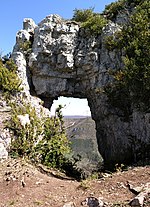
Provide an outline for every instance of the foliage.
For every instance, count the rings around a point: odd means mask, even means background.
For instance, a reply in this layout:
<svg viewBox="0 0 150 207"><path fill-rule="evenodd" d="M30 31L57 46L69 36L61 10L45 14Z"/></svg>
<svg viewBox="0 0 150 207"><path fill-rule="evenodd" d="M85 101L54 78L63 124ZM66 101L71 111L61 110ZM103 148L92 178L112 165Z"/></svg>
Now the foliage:
<svg viewBox="0 0 150 207"><path fill-rule="evenodd" d="M37 142L38 138L38 136L42 134L43 128L41 125L41 123L40 119L36 114L36 112L34 108L29 105L17 105L12 103L10 105L12 109L12 114L10 124L9 122L8 127L13 131L13 135L12 139L11 148L10 154L12 155L24 157L25 156L30 156L32 152L33 154L35 143ZM29 114L30 122L30 124L26 124L25 126L21 125L18 115L26 115L24 114Z"/></svg>
<svg viewBox="0 0 150 207"><path fill-rule="evenodd" d="M125 165L123 164L118 164L118 162L115 166L115 169L113 169L117 172L121 172L125 169Z"/></svg>
<svg viewBox="0 0 150 207"><path fill-rule="evenodd" d="M118 31L114 34L116 35L110 36L106 36L105 39L105 44L106 50L107 48L110 52L111 51L115 49L121 50L123 47L123 40L122 31Z"/></svg>
<svg viewBox="0 0 150 207"><path fill-rule="evenodd" d="M5 66L2 61L1 59L0 62L0 90L4 90L2 91L11 93L16 92L21 90L20 86L21 82L18 77L17 74L17 67L13 61L14 60L10 59L5 63Z"/></svg>
<svg viewBox="0 0 150 207"><path fill-rule="evenodd" d="M84 181L83 179L80 183L79 187L77 188L80 188L85 191L86 189L87 191L90 187L90 180L86 179Z"/></svg>
<svg viewBox="0 0 150 207"><path fill-rule="evenodd" d="M65 155L70 152L69 144L64 131L61 109L60 105L56 111L56 116L54 117L39 118L42 117L42 111L39 117L36 111L32 106L28 105L17 106L12 104L12 118L10 122L8 127L13 131L13 136L10 153L11 155L16 156L27 157L35 161L51 167L61 168L65 161ZM24 115L29 113L30 123L23 126L21 124L18 115Z"/></svg>
<svg viewBox="0 0 150 207"><path fill-rule="evenodd" d="M48 118L44 121L44 135L42 140L36 145L35 149L36 153L36 157L39 157L41 161L41 163L46 165L50 167L53 167L62 168L62 167L66 161L65 157L70 151L69 143L67 138L65 132L63 124L63 118L61 110L61 105L58 105L60 106L56 109L56 113L55 117L51 118L52 119Z"/></svg>
<svg viewBox="0 0 150 207"><path fill-rule="evenodd" d="M23 42L22 41L19 45L21 52L23 52L28 59L29 54L31 54L32 50L32 45L31 41L27 40L28 41Z"/></svg>
<svg viewBox="0 0 150 207"><path fill-rule="evenodd" d="M36 114L35 109L29 105L24 105L26 104L16 106L16 105L12 104L12 116L11 120L8 125L9 129L13 132L12 135L12 140L10 152L10 155L14 157L26 157L37 164L40 163L46 166L59 169L65 171L68 176L72 176L79 180L85 178L82 170L77 166L77 162L80 160L80 156L75 156L71 153L70 144L66 136L63 121L63 117L61 111L61 105L56 109L56 113L54 117L50 117L40 118L43 116L41 111L40 117ZM29 113L30 122L24 126L22 126L20 121L18 115L25 115Z"/></svg>
<svg viewBox="0 0 150 207"><path fill-rule="evenodd" d="M106 20L100 15L96 14L97 15L92 15L94 16L87 21L82 24L83 27L89 29L91 32L92 33L96 35L99 34L101 34L103 28L106 24Z"/></svg>
<svg viewBox="0 0 150 207"><path fill-rule="evenodd" d="M113 97L117 96L119 102L128 99L128 105L136 107L141 110L149 111L150 101L150 65L149 61L150 53L150 27L149 14L150 2L146 0L139 4L136 8L135 12L131 16L129 20L129 24L123 27L122 31L117 35L117 41L113 41L116 37L110 37L111 43L106 45L110 50L115 48L123 50L125 54L123 58L124 64L124 68L116 72L113 76L115 80L115 84L112 86L107 86L105 91L110 98L114 101ZM108 39L107 42L108 44Z"/></svg>
<svg viewBox="0 0 150 207"><path fill-rule="evenodd" d="M93 17L93 12L94 8L89 8L91 9L82 9L84 10L80 9L82 10L78 9L75 9L74 12L72 20L79 22L84 22L88 21L88 19Z"/></svg>
<svg viewBox="0 0 150 207"><path fill-rule="evenodd" d="M126 0L126 1L129 5L133 4L135 6L139 5L141 3L145 1L143 0Z"/></svg>
<svg viewBox="0 0 150 207"><path fill-rule="evenodd" d="M81 22L81 27L88 29L91 33L92 34L96 35L101 34L102 30L102 28L106 25L107 21L106 20L101 14L95 13L93 11L94 9L92 8L90 9L86 9L82 10L76 9L74 10L74 14L72 20L79 22Z"/></svg>
<svg viewBox="0 0 150 207"><path fill-rule="evenodd" d="M106 16L108 19L113 20L118 14L120 12L123 10L124 10L125 2L125 0L121 0L114 2L106 6L104 12L103 12Z"/></svg>
<svg viewBox="0 0 150 207"><path fill-rule="evenodd" d="M138 5L143 1L141 0L120 0L113 2L105 7L105 9L103 13L106 17L107 19L114 20L119 13L123 13L128 12L128 8L134 7Z"/></svg>

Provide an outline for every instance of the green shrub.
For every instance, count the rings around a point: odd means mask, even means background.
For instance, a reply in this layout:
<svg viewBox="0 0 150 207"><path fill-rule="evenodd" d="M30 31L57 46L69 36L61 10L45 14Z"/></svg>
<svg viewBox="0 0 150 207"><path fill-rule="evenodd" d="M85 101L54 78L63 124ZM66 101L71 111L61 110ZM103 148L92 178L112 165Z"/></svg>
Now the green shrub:
<svg viewBox="0 0 150 207"><path fill-rule="evenodd" d="M60 168L65 164L63 163L67 161L65 157L70 151L69 143L65 133L63 125L63 121L61 111L61 106L56 111L56 117L39 118L43 116L43 115L37 116L35 109L30 105L25 104L21 106L17 106L13 104L11 105L12 109L12 117L10 122L8 126L13 132L11 147L10 154L13 156L29 157L28 158L41 163L47 166L56 168ZM18 115L24 115L29 113L30 123L25 125L26 126L22 126L18 117Z"/></svg>
<svg viewBox="0 0 150 207"><path fill-rule="evenodd" d="M97 15L93 15L93 17L88 19L87 21L82 23L82 27L83 27L90 30L91 33L96 35L101 34L103 28L106 24L106 22L105 17L104 19L101 15L95 14Z"/></svg>
<svg viewBox="0 0 150 207"><path fill-rule="evenodd" d="M125 0L120 0L115 2L114 2L106 6L104 11L103 14L105 14L108 19L113 20L118 14L120 12L124 10L125 2Z"/></svg>
<svg viewBox="0 0 150 207"><path fill-rule="evenodd" d="M126 0L126 1L129 5L133 4L135 6L139 5L141 3L145 1L143 0Z"/></svg>
<svg viewBox="0 0 150 207"><path fill-rule="evenodd" d="M11 93L16 92L21 90L20 86L21 82L17 74L17 67L13 61L12 59L11 59L7 61L5 65L3 64L1 60L0 61L0 90L4 90L2 91L7 92Z"/></svg>
<svg viewBox="0 0 150 207"><path fill-rule="evenodd" d="M34 151L35 143L37 142L38 138L38 136L42 134L43 130L42 123L40 119L37 115L35 110L30 104L26 105L27 104L20 105L14 104L10 104L10 105L12 109L12 113L10 122L8 123L8 127L12 130L13 134L12 139L10 154L13 155L23 157L28 156L29 158ZM18 115L26 115L24 114L29 114L30 122L31 123L24 126L21 125Z"/></svg>
<svg viewBox="0 0 150 207"><path fill-rule="evenodd" d="M123 45L123 40L122 31L117 31L119 32L116 32L114 36L107 36L105 39L105 44L106 50L107 48L110 52L111 51L115 49L119 49L118 50L122 49Z"/></svg>
<svg viewBox="0 0 150 207"><path fill-rule="evenodd" d="M93 15L94 11L93 13L94 9L95 8L91 8L89 9L75 9L74 12L72 20L73 20L77 22L84 22L89 21L87 20L93 17Z"/></svg>
<svg viewBox="0 0 150 207"><path fill-rule="evenodd" d="M149 111L150 101L150 65L149 61L150 53L150 31L149 14L150 2L147 0L145 0L136 7L136 9L129 19L129 24L124 26L120 35L117 42L113 42L113 38L112 40L110 36L111 41L110 45L108 45L110 49L119 48L125 52L123 59L124 64L124 68L122 68L122 74L121 78L118 78L118 70L114 75L115 82L111 90L112 91L105 90L108 96L113 98L111 93L117 94L120 101L122 96L122 91L125 91L127 95L129 101L130 99L130 105L136 107L141 110Z"/></svg>
<svg viewBox="0 0 150 207"><path fill-rule="evenodd" d="M107 21L106 20L101 14L95 13L93 12L93 8L91 9L80 10L76 9L74 10L74 14L72 20L76 21L81 23L81 27L82 27L89 30L91 34L96 35L101 34L102 30L102 28L106 25Z"/></svg>
<svg viewBox="0 0 150 207"><path fill-rule="evenodd" d="M30 41L27 41L20 43L19 47L20 45L20 49L24 50L22 51L27 51L31 49L31 45L32 46Z"/></svg>
<svg viewBox="0 0 150 207"><path fill-rule="evenodd" d="M142 3L145 0L120 0L113 2L105 7L105 9L103 13L105 15L107 19L114 20L119 13L124 13L129 11L126 10L128 10L130 6L130 8L131 10L131 7L135 7Z"/></svg>
<svg viewBox="0 0 150 207"><path fill-rule="evenodd" d="M39 142L35 148L36 153L36 157L40 157L40 159L41 163L46 165L50 167L58 168L62 168L64 164L66 161L66 156L70 151L69 142L66 136L63 124L63 118L61 110L61 105L58 105L60 106L56 109L56 113L55 117L51 118L47 118L44 122L44 135L42 140L40 141Z"/></svg>

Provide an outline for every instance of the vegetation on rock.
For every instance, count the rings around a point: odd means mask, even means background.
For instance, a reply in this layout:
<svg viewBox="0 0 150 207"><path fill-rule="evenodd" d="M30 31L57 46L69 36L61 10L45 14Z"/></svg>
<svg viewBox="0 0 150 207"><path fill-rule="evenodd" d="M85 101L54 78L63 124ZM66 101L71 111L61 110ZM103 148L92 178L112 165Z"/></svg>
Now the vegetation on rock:
<svg viewBox="0 0 150 207"><path fill-rule="evenodd" d="M65 171L66 174L79 180L84 179L88 176L83 168L76 163L80 161L80 157L74 155L71 149L71 144L68 139L65 131L63 118L61 110L61 105L56 109L56 113L54 117L45 117L42 111L37 115L36 109L30 105L32 104L25 104L22 100L22 103L14 104L15 103L10 104L12 109L11 119L6 126L11 130L12 138L9 154L14 158L20 157L28 159L37 164L42 164L50 168L56 168ZM20 118L23 118L23 124L22 122ZM94 172L97 171L100 169L95 169Z"/></svg>
<svg viewBox="0 0 150 207"><path fill-rule="evenodd" d="M31 41L27 40L27 41L20 43L19 48L20 46L20 51L24 53L26 56L27 58L32 51L32 45Z"/></svg>
<svg viewBox="0 0 150 207"><path fill-rule="evenodd" d="M114 2L106 6L104 12L102 12L106 15L107 19L113 20L113 18L115 18L118 14L120 12L123 10L124 10L125 3L124 0L121 0Z"/></svg>
<svg viewBox="0 0 150 207"><path fill-rule="evenodd" d="M136 6L142 2L141 0L117 0L119 1L113 2L105 7L105 11L104 9L103 13L106 17L106 18L110 20L114 20L118 14L129 14L129 10L132 10L130 9Z"/></svg>
<svg viewBox="0 0 150 207"><path fill-rule="evenodd" d="M13 132L10 154L14 157L15 156L27 157L32 160L36 162L41 163L50 167L61 168L66 160L65 158L66 154L70 152L69 142L64 131L61 110L60 105L56 112L55 117L43 117L42 111L38 116L35 109L30 104L28 105L24 104L16 106L17 105L12 104L12 117L8 126ZM27 113L29 116L29 123L22 125L19 118L20 115L26 115Z"/></svg>
<svg viewBox="0 0 150 207"><path fill-rule="evenodd" d="M66 158L67 154L69 154L71 149L70 148L68 139L67 139L63 124L63 118L61 110L61 106L60 104L56 110L56 115L52 118L47 117L44 121L43 125L44 129L43 134L44 132L43 137L38 143L35 147L35 157L37 158L39 157L42 164L44 164L47 166L57 168L63 168L63 167L66 161L67 162Z"/></svg>
<svg viewBox="0 0 150 207"><path fill-rule="evenodd" d="M4 65L1 58L0 63L0 90L2 90L4 92L12 93L17 92L21 90L20 86L21 82L19 78L18 79L17 71L17 67L13 61L12 59L9 59Z"/></svg>
<svg viewBox="0 0 150 207"><path fill-rule="evenodd" d="M140 110L148 112L150 104L150 66L149 62L150 52L150 25L149 16L150 12L149 10L150 6L150 2L146 0L139 2L134 12L131 16L127 25L124 25L123 29L114 36L109 37L106 41L106 47L110 50L116 49L124 51L124 55L122 57L124 64L124 68L120 68L120 70L114 72L113 76L115 80L115 83L111 84L105 88L105 91L109 98L109 99L116 107L120 105L123 109L131 110L132 105L133 106Z"/></svg>
<svg viewBox="0 0 150 207"><path fill-rule="evenodd" d="M89 30L91 34L92 34L96 35L101 34L102 30L102 28L106 25L107 21L106 20L102 15L98 13L94 13L93 11L94 9L92 8L90 9L83 9L85 10L76 9L74 10L74 14L72 20L76 21L81 23L81 27L82 27Z"/></svg>

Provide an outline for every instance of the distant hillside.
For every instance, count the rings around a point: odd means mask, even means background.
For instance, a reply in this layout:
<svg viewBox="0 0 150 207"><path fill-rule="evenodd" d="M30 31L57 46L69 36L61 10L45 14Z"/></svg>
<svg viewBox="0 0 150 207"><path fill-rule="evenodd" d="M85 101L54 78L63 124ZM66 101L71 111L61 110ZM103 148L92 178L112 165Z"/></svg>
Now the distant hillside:
<svg viewBox="0 0 150 207"><path fill-rule="evenodd" d="M68 135L71 140L74 139L78 139L76 138L83 139L92 139L95 143L96 139L96 136L95 123L92 119L91 117L75 116L70 117L68 118L64 117L65 123L65 125L67 132Z"/></svg>
<svg viewBox="0 0 150 207"><path fill-rule="evenodd" d="M88 118L92 118L90 116L78 115L67 115L69 116L64 116L64 118L65 120L70 119L80 119L85 118L83 119Z"/></svg>
<svg viewBox="0 0 150 207"><path fill-rule="evenodd" d="M75 157L80 157L81 159L82 160L78 162L79 166L82 166L82 168L87 168L92 170L96 168L101 162L102 164L102 158L98 151L98 149L96 137L95 123L92 119L91 117L79 117L81 118L74 117L70 118L72 117L66 118L65 116L64 121L65 119L65 125L67 133L68 138L71 142L71 146Z"/></svg>

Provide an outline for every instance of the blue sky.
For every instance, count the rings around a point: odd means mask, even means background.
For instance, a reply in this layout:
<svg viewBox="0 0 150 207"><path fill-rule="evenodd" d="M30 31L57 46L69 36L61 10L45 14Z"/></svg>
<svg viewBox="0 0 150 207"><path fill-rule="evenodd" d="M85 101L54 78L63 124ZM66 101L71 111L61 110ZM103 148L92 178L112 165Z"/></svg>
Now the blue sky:
<svg viewBox="0 0 150 207"><path fill-rule="evenodd" d="M37 24L44 18L48 15L51 14L58 14L63 17L67 19L71 18L73 15L73 11L75 8L80 9L84 9L92 7L94 7L96 12L100 12L104 10L105 6L106 5L114 1L115 0L54 0L22 0L24 1L16 0L1 0L0 22L0 29L1 27L0 35L0 52L3 52L3 54L8 54L6 53L11 52L13 47L15 43L15 37L18 30L22 29L22 23L24 18L32 18Z"/></svg>
<svg viewBox="0 0 150 207"><path fill-rule="evenodd" d="M91 7L95 7L95 12L101 12L104 10L105 6L114 1L116 0L54 0L22 0L24 1L17 0L1 0L0 23L0 54L4 55L10 52L12 52L13 47L15 43L16 34L18 30L22 29L22 23L24 18L32 18L35 22L37 24L48 15L53 14L58 14L63 17L63 18L68 19L72 18L73 14L73 11L75 8L80 9L86 9ZM71 102L78 104L77 103L79 102L80 107L77 108L83 108L84 112L84 114L88 114L87 109L87 104L86 100L83 100L83 104L77 100L72 101L72 99L67 100L64 98L60 100L62 100L64 105L66 101L67 102L66 111L69 111L66 113L72 113L83 114L80 109L78 112L72 111L73 107L72 108Z"/></svg>

